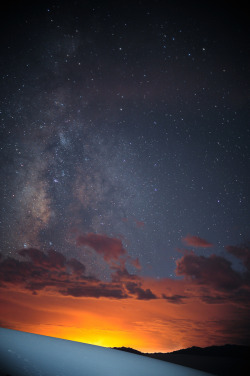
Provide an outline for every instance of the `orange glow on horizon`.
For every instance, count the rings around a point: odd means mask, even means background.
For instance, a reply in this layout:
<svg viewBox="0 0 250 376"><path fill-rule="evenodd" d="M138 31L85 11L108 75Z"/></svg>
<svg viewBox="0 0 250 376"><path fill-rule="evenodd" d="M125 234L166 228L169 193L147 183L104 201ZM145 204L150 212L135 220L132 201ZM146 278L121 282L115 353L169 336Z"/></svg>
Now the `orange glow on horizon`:
<svg viewBox="0 0 250 376"><path fill-rule="evenodd" d="M130 347L145 352L168 352L196 345L202 347L214 344L225 344L225 338L220 333L223 328L223 319L228 308L226 305L208 305L194 300L188 304L172 304L163 299L147 301L143 300L127 299L120 300L104 298L81 298L65 297L58 295L48 295L42 294L34 295L24 292L18 292L1 289L1 296L2 306L0 318L2 326L18 330L106 347ZM227 342L232 342L230 337Z"/></svg>

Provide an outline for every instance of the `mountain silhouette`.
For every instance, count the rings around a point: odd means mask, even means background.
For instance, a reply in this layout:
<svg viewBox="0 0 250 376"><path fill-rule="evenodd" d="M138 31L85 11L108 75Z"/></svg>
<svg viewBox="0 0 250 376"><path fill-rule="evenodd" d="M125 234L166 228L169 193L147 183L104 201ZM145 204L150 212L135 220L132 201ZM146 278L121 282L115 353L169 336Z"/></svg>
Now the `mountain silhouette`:
<svg viewBox="0 0 250 376"><path fill-rule="evenodd" d="M250 346L227 344L222 346L211 346L203 348L194 346L189 348L179 350L167 353L144 353L132 348L124 347L116 347L113 349L124 351L165 361L197 369L203 371L212 373L219 376L235 376L235 374L239 374L242 376L247 376L249 368L248 361L250 354Z"/></svg>

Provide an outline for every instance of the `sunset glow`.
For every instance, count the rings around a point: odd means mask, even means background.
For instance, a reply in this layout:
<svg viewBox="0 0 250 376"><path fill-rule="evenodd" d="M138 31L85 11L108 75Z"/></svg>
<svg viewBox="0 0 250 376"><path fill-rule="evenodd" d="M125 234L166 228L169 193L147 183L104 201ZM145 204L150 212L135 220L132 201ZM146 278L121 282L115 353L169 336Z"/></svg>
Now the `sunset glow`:
<svg viewBox="0 0 250 376"><path fill-rule="evenodd" d="M133 296L121 299L100 297L83 297L63 296L62 288L67 288L67 283L73 286L74 280L67 282L69 276L62 277L60 269L64 270L64 264L59 265L60 255L51 254L53 262L58 264L51 265L50 277L54 287L41 289L42 281L39 276L40 283L29 281L31 285L39 287L40 291L36 292L21 288L26 281L20 282L18 292L12 283L5 282L6 288L1 287L1 299L2 303L1 318L2 326L23 331L108 347L131 347L144 352L167 352L186 347L191 347L193 343L202 347L211 345L215 343L219 344L237 342L242 334L237 322L244 326L247 321L247 310L242 310L245 304L230 292L220 288L225 283L230 285L237 282L238 274L234 274L233 269L225 270L223 275L224 265L220 270L216 283L216 273L211 281L208 267L210 262L207 258L208 266L203 266L208 279L205 285L201 285L194 279L157 279L141 277L123 272L123 276L119 281L115 279L107 285L106 289L113 289L112 284L122 287L124 283L131 289L129 279L135 281L132 286L134 290L139 289L142 299L137 299ZM37 252L29 253L42 274L42 260ZM16 273L21 273L22 264L25 269L27 264L20 262ZM187 255L177 261L177 265L182 265ZM35 269L28 272L30 276L35 275ZM78 275L76 283L82 283ZM143 296L141 291L149 291ZM50 281L44 281L49 287ZM47 259L47 269L49 265L49 259ZM56 286L61 292L55 291ZM207 259L200 259L203 263ZM196 262L200 260L198 256Z"/></svg>

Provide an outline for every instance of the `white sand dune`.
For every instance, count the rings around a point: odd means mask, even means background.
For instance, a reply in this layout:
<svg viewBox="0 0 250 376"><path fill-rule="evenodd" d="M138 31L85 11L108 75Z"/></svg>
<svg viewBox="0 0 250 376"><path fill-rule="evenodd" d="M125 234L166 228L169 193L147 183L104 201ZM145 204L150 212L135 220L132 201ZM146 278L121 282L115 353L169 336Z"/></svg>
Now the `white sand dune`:
<svg viewBox="0 0 250 376"><path fill-rule="evenodd" d="M44 336L27 333L13 330L0 328L0 375L4 376L8 375L13 376L203 376L211 374L178 365L149 358L138 355L112 349Z"/></svg>

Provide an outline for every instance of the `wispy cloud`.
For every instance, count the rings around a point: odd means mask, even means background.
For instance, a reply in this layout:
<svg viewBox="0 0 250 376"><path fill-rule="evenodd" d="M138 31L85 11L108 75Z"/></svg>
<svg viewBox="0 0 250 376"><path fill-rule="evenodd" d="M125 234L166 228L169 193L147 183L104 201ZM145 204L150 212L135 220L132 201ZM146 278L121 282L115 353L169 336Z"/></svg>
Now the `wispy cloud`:
<svg viewBox="0 0 250 376"><path fill-rule="evenodd" d="M213 245L213 244L204 239L201 238L197 236L187 235L186 237L182 239L185 244L189 246L196 247L200 247L205 248L214 246Z"/></svg>

